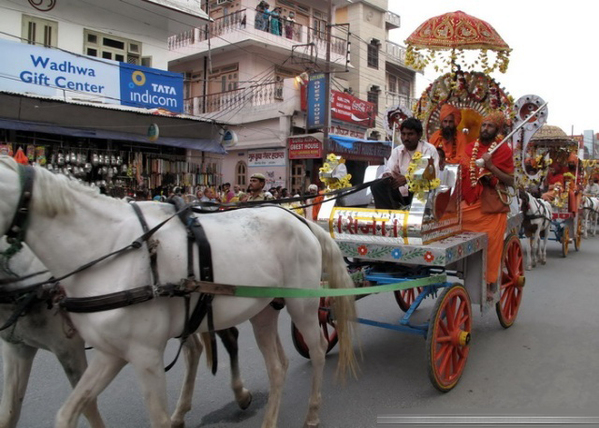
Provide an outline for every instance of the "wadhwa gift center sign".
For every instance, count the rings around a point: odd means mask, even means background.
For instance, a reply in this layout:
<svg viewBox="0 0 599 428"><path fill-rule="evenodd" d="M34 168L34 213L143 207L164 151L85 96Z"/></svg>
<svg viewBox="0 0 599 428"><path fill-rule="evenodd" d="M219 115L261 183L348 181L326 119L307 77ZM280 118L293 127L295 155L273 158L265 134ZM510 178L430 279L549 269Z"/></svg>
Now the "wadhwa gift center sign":
<svg viewBox="0 0 599 428"><path fill-rule="evenodd" d="M166 71L114 61L73 54L63 51L4 40L0 39L0 57L5 58L0 67L3 77L0 81L0 90L9 92L34 94L38 95L71 99L94 101L144 108L160 108L179 113L183 113L183 75Z"/></svg>

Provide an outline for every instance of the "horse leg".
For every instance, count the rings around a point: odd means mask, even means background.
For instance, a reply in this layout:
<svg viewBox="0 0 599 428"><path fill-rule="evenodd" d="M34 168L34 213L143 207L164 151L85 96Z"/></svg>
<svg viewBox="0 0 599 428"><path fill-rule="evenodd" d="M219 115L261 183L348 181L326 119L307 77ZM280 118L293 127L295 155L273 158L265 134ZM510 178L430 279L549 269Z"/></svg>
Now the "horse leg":
<svg viewBox="0 0 599 428"><path fill-rule="evenodd" d="M319 302L318 299L289 299L287 306L293 322L301 333L309 351L313 374L312 377L312 387L309 402L309 407L305 422L304 427L314 428L319 426L319 411L321 403L321 391L327 344L319 325L317 315Z"/></svg>
<svg viewBox="0 0 599 428"><path fill-rule="evenodd" d="M526 259L527 261L526 266L526 270L532 270L533 265L532 260L532 254L533 239L532 235L531 235L528 240L529 241L527 246L526 247Z"/></svg>
<svg viewBox="0 0 599 428"><path fill-rule="evenodd" d="M52 349L60 362L71 385L75 387L81 377L87 368L87 360L85 352L85 345L82 340L72 339L65 339L70 340L59 349ZM94 397L83 410L83 413L92 428L104 428L105 426L99 412L97 405L97 401Z"/></svg>
<svg viewBox="0 0 599 428"><path fill-rule="evenodd" d="M536 229L533 233L531 237L531 241L532 263L532 268L536 267L537 263L539 260L539 252L540 230L540 225L537 225Z"/></svg>
<svg viewBox="0 0 599 428"><path fill-rule="evenodd" d="M278 344L278 316L279 312L268 306L250 320L251 321L257 344L264 358L269 380L269 395L262 428L272 428L276 427L286 372L287 364L283 349ZM314 317L316 320L316 311L314 311Z"/></svg>
<svg viewBox="0 0 599 428"><path fill-rule="evenodd" d="M31 370L32 365L37 349L23 344L14 344L3 341L2 354L4 375L2 399L0 405L0 427L5 428L12 428L16 427L20 414Z"/></svg>
<svg viewBox="0 0 599 428"><path fill-rule="evenodd" d="M94 357L77 384L63 405L59 410L56 416L55 423L55 428L76 428L78 419L83 410L90 405L114 378L125 365L126 361L122 359L102 352L96 349Z"/></svg>
<svg viewBox="0 0 599 428"><path fill-rule="evenodd" d="M171 428L171 421L168 415L168 402L166 390L166 375L163 365L163 356L164 348L160 348L138 347L137 352L131 352L132 357L130 361L133 366L138 378L146 407L149 413L150 425L153 428Z"/></svg>
<svg viewBox="0 0 599 428"><path fill-rule="evenodd" d="M243 385L243 381L241 378L238 360L238 340L239 332L237 328L233 327L228 329L216 331L226 349L229 354L231 370L231 387L234 393L237 404L243 410L247 409L251 403L252 399L252 395Z"/></svg>
<svg viewBox="0 0 599 428"><path fill-rule="evenodd" d="M544 234L542 242L542 257L541 262L544 266L546 263L546 250L548 239L548 238L550 231L550 225L549 221L547 226L544 230Z"/></svg>
<svg viewBox="0 0 599 428"><path fill-rule="evenodd" d="M184 418L187 412L191 410L192 399L199 361L203 348L198 334L191 334L183 344L183 352L186 370L182 389L177 403L176 408L171 417L171 428L184 428Z"/></svg>

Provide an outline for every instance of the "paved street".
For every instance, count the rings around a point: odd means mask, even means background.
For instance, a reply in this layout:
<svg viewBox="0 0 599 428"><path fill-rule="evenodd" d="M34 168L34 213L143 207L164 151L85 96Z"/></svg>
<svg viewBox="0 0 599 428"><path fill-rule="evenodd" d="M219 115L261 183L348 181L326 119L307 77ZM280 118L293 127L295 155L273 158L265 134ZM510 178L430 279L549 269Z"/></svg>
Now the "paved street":
<svg viewBox="0 0 599 428"><path fill-rule="evenodd" d="M377 415L403 414L462 415L482 414L495 415L545 414L554 415L599 415L597 400L599 392L599 319L597 308L599 302L598 277L599 237L584 240L581 252L572 252L567 259L562 258L559 244L549 242L548 264L529 273L521 310L516 324L508 330L502 329L493 310L482 317L475 311L472 347L464 376L454 390L446 394L438 393L428 381L424 342L423 338L360 325L362 357L360 378L342 385L333 380L338 350L333 350L327 359L321 416L322 428L377 427ZM237 410L228 386L229 379L224 350L220 349L220 370L215 378L203 368L197 383L193 410L186 417L187 427L233 428L260 427L266 401L268 383L263 363L248 323L241 326L241 366L247 387L253 392L254 400L248 411ZM50 353L40 352L34 366L19 427L51 427L54 414L71 389L55 358ZM146 414L132 370L127 366L100 398L100 409L108 427L147 428ZM290 362L278 427L301 427L307 406L311 365L294 351L290 338L288 316L282 313L280 327ZM360 316L393 323L400 313L391 294L366 297L357 304ZM181 360L168 375L168 391L171 409L177 399L183 366ZM168 364L175 353L177 342L172 340L165 360ZM428 302L417 314L424 321L432 304ZM79 426L88 426L82 421Z"/></svg>

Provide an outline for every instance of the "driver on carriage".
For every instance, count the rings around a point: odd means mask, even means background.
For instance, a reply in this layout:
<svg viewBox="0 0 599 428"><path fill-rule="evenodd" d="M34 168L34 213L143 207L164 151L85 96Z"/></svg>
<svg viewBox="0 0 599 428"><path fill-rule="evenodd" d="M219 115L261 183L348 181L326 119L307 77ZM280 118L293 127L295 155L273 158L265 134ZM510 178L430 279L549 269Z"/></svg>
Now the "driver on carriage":
<svg viewBox="0 0 599 428"><path fill-rule="evenodd" d="M421 153L423 157L429 157L434 159L436 177L439 173L439 156L435 146L421 139L423 132L422 122L415 118L409 118L401 122L400 129L402 144L396 147L392 152L385 166L384 174L381 176L387 180L382 180L372 185L371 190L374 200L376 209L400 209L411 204L412 194L408 189L406 176L407 170L414 155L417 152Z"/></svg>
<svg viewBox="0 0 599 428"><path fill-rule="evenodd" d="M458 126L461 121L461 114L460 109L447 103L442 105L439 116L440 124L440 128L431 136L430 141L435 147L442 148L445 153L445 160L447 163L454 164L460 163L460 159L468 142L464 133L458 130Z"/></svg>
<svg viewBox="0 0 599 428"><path fill-rule="evenodd" d="M466 146L464 155L461 162L462 170L462 227L464 231L479 232L485 232L488 236L488 250L487 255L486 278L487 283L495 284L498 278L503 247L504 235L507 225L507 212L510 207L492 207L489 203L482 204L483 199L487 200L486 195L496 198L501 195L496 191L499 183L509 186L514 186L514 166L512 149L506 144L498 145L500 141L499 135L503 133L506 121L504 114L498 110L483 117L479 139ZM484 161L484 167L478 167L475 161L481 157ZM493 153L487 153L496 148Z"/></svg>

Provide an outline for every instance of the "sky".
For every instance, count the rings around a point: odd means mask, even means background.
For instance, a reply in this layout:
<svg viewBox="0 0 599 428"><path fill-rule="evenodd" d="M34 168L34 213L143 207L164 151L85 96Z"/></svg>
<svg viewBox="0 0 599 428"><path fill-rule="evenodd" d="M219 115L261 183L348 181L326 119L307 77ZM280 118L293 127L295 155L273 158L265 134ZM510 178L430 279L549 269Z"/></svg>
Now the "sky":
<svg viewBox="0 0 599 428"><path fill-rule="evenodd" d="M599 2L591 0L571 0L566 2L554 0L505 0L492 2L487 0L423 0L410 2L403 0L388 0L389 10L401 16L401 29L391 30L389 39L404 46L404 42L417 27L431 17L459 10L488 22L512 49L509 66L505 74L496 72L491 75L516 100L524 95L534 94L549 102L547 124L558 126L567 134L579 135L585 130L599 131L599 32L597 22L599 18ZM424 76L417 75L416 97L439 75L429 65L424 71Z"/></svg>

